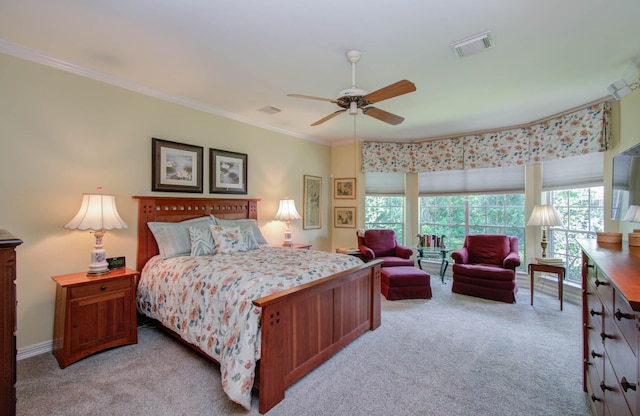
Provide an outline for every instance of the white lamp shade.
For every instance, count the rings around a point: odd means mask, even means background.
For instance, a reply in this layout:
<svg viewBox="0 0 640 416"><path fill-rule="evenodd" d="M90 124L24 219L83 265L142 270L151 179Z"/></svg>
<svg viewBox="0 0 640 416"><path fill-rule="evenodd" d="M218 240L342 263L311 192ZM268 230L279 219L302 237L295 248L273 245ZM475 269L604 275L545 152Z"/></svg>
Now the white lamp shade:
<svg viewBox="0 0 640 416"><path fill-rule="evenodd" d="M285 221L290 220L301 219L300 215L296 209L294 201L289 199L284 199L279 201L279 208L274 219L279 220Z"/></svg>
<svg viewBox="0 0 640 416"><path fill-rule="evenodd" d="M640 222L640 206L635 205L631 205L629 208L622 221L635 222Z"/></svg>
<svg viewBox="0 0 640 416"><path fill-rule="evenodd" d="M128 228L127 224L122 220L117 211L114 195L94 194L83 194L82 204L79 211L71 221L63 227L67 229L91 230L96 231L116 229Z"/></svg>
<svg viewBox="0 0 640 416"><path fill-rule="evenodd" d="M550 205L536 205L527 223L527 226L563 226L562 218L555 208Z"/></svg>

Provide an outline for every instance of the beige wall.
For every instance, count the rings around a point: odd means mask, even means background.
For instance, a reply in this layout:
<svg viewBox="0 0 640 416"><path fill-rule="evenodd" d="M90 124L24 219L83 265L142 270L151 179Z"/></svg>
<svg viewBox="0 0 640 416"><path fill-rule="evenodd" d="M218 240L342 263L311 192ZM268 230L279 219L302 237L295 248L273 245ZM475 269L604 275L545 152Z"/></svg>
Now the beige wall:
<svg viewBox="0 0 640 416"><path fill-rule="evenodd" d="M282 244L284 224L270 220L277 210L278 200L285 196L295 199L298 210L302 210L302 180L304 173L323 177L324 206L329 208L331 187L330 172L331 148L327 146L259 128L188 108L6 55L0 55L0 227L25 241L18 249L18 349L52 340L55 287L50 276L85 271L94 239L88 232L64 230L64 226L78 210L82 194L103 186L105 193L115 193L119 212L130 228L108 232L104 240L108 256L126 256L127 264L135 267L136 241L136 203L130 196L151 194L151 138L155 137L205 147L204 194L181 194L185 196L208 196L208 147L248 154L248 197L261 198L259 206L259 222L264 235L271 244ZM303 231L301 221L291 222L295 242L312 243L315 249L330 250L331 243L330 210L326 209L322 217L323 229Z"/></svg>

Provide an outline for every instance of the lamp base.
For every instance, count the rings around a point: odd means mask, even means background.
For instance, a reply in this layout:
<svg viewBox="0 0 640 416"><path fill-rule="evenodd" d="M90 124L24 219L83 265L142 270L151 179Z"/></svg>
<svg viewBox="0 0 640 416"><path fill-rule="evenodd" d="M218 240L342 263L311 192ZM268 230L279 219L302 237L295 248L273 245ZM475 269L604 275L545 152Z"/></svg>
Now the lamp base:
<svg viewBox="0 0 640 416"><path fill-rule="evenodd" d="M93 249L91 253L91 262L89 265L89 271L87 272L87 276L96 276L103 275L109 273L108 264L106 260L106 251L102 244L102 239L104 235L104 231L98 231L94 233L96 240L96 244Z"/></svg>

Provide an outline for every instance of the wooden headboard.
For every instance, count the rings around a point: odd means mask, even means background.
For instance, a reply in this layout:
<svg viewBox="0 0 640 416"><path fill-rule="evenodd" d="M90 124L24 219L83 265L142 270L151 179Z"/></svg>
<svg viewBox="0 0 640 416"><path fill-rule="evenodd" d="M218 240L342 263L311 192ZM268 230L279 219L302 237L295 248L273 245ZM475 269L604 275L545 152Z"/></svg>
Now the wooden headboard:
<svg viewBox="0 0 640 416"><path fill-rule="evenodd" d="M138 200L138 220L137 224L138 230L137 255L136 267L140 272L149 259L158 253L158 248L154 237L147 225L148 222L178 222L194 218L211 215L224 219L257 219L257 203L260 199L228 199L206 198L172 197L132 196Z"/></svg>

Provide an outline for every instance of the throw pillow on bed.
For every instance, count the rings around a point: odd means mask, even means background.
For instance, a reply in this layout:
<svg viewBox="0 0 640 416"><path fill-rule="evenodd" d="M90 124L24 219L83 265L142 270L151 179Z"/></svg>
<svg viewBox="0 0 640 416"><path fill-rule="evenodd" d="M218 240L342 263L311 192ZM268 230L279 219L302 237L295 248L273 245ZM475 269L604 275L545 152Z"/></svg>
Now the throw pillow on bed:
<svg viewBox="0 0 640 416"><path fill-rule="evenodd" d="M268 243L262 234L255 219L243 219L231 220L221 219L211 215L211 217L214 223L215 224L223 226L238 226L244 231L251 232L253 235L256 242L256 246L251 246L247 245L247 250L256 249L263 245L268 245Z"/></svg>
<svg viewBox="0 0 640 416"><path fill-rule="evenodd" d="M228 254L246 250L241 233L240 227L227 227L216 225L210 225L209 227L212 235L216 254Z"/></svg>
<svg viewBox="0 0 640 416"><path fill-rule="evenodd" d="M190 256L206 256L213 255L215 252L214 244L212 234L210 230L203 228L189 227L189 232L191 244L191 249Z"/></svg>
<svg viewBox="0 0 640 416"><path fill-rule="evenodd" d="M154 236L159 249L160 255L164 258L179 256L189 256L191 249L191 245L189 231L189 227L202 228L208 230L209 225L214 223L210 216L206 216L179 222L149 222L148 226Z"/></svg>

